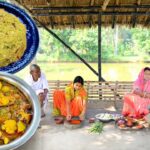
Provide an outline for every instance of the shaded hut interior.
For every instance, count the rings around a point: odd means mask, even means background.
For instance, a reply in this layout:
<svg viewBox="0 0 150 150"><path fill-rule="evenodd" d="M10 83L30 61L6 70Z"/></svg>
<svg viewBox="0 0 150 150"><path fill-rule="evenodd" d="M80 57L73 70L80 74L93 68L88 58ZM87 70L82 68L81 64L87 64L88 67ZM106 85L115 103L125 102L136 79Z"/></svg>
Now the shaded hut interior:
<svg viewBox="0 0 150 150"><path fill-rule="evenodd" d="M112 28L114 28L116 24L123 25L127 25L131 27L134 27L138 25L141 25L145 27L149 27L150 25L150 0L14 0L16 1L30 10L33 17L35 17L39 20L45 25L53 29L53 28L58 29L69 27L73 28L77 28L88 27L97 26L98 22L98 14L102 14L101 21L102 25L105 26L112 26Z"/></svg>

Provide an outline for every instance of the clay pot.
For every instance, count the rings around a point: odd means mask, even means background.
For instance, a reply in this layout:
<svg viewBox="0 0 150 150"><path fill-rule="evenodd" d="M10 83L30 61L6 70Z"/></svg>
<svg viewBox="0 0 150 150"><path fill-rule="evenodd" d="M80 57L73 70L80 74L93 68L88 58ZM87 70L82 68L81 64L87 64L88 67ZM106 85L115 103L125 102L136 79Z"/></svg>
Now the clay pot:
<svg viewBox="0 0 150 150"><path fill-rule="evenodd" d="M64 122L64 118L62 117L58 117L54 119L56 124L63 124Z"/></svg>
<svg viewBox="0 0 150 150"><path fill-rule="evenodd" d="M89 123L94 123L95 122L95 118L90 118L89 121Z"/></svg>

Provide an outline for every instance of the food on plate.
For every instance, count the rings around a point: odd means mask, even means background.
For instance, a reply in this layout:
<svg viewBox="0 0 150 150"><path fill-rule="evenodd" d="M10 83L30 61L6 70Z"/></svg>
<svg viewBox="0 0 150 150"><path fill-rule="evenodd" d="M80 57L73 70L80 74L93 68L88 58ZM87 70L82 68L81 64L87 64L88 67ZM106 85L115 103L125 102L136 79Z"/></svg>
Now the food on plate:
<svg viewBox="0 0 150 150"><path fill-rule="evenodd" d="M140 129L144 128L144 126L140 124L136 126L138 128L136 129Z"/></svg>
<svg viewBox="0 0 150 150"><path fill-rule="evenodd" d="M148 128L149 126L148 127L147 123L144 118L138 119L130 117L123 117L125 118L121 118L116 121L116 125L121 129L137 129Z"/></svg>
<svg viewBox="0 0 150 150"><path fill-rule="evenodd" d="M26 130L29 126L32 119L33 112L31 103L30 102L22 92L16 87L15 86L8 83L6 81L0 80L0 145L7 144L16 139L20 137L24 134Z"/></svg>
<svg viewBox="0 0 150 150"><path fill-rule="evenodd" d="M124 124L119 125L120 128L125 128L127 126Z"/></svg>
<svg viewBox="0 0 150 150"><path fill-rule="evenodd" d="M104 120L109 120L113 119L113 118L112 114L108 113L102 113L98 114L95 116L97 119Z"/></svg>
<svg viewBox="0 0 150 150"><path fill-rule="evenodd" d="M121 126L119 125L123 125L127 122L123 119L120 119L117 121L117 125Z"/></svg>
<svg viewBox="0 0 150 150"><path fill-rule="evenodd" d="M127 124L128 127L132 127L133 126L133 122L131 120L127 120L126 126Z"/></svg>
<svg viewBox="0 0 150 150"><path fill-rule="evenodd" d="M0 9L0 67L3 67L9 65L9 64L17 61L23 56L24 52L25 51L27 46L26 46L27 41L26 36L26 27L17 17L10 13L9 13L2 9ZM7 87L3 87L5 88L3 90L7 92ZM0 87L1 89L1 85Z"/></svg>
<svg viewBox="0 0 150 150"><path fill-rule="evenodd" d="M69 123L72 124L80 124L81 122L81 120L70 120Z"/></svg>

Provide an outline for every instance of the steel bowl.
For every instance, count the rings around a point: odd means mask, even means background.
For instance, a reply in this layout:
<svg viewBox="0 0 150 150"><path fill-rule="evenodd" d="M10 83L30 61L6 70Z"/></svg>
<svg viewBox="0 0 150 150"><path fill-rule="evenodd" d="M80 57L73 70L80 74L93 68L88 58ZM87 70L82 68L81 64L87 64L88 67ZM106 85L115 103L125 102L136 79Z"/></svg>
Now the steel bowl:
<svg viewBox="0 0 150 150"><path fill-rule="evenodd" d="M33 111L33 115L32 120L28 128L24 134L19 138L5 145L0 145L0 150L8 150L17 149L15 148L19 147L25 143L33 136L37 129L39 125L41 117L41 110L39 101L37 96L33 89L25 82L21 79L11 74L3 72L0 72L0 80L2 80L11 84L18 88L27 98L31 103Z"/></svg>

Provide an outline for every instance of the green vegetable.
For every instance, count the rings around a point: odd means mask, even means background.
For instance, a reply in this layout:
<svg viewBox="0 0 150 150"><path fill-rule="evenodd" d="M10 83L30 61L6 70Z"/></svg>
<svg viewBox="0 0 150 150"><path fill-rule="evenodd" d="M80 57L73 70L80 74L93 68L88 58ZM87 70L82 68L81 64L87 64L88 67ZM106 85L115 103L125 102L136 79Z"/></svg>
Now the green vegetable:
<svg viewBox="0 0 150 150"><path fill-rule="evenodd" d="M104 126L102 122L95 122L95 124L94 122L89 130L91 133L99 133L100 134L103 130L103 126Z"/></svg>

